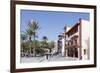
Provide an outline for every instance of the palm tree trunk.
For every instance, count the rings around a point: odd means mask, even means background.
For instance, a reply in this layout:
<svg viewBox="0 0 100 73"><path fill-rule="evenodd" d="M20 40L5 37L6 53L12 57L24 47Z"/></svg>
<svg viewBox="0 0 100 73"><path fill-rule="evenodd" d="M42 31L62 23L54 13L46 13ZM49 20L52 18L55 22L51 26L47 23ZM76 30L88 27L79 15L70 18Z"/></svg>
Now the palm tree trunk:
<svg viewBox="0 0 100 73"><path fill-rule="evenodd" d="M36 51L35 40L35 34L34 37L34 47L33 52L34 50L34 55L36 58Z"/></svg>
<svg viewBox="0 0 100 73"><path fill-rule="evenodd" d="M29 52L31 56L31 44L32 44L31 40L31 36L29 37L30 43L30 52Z"/></svg>

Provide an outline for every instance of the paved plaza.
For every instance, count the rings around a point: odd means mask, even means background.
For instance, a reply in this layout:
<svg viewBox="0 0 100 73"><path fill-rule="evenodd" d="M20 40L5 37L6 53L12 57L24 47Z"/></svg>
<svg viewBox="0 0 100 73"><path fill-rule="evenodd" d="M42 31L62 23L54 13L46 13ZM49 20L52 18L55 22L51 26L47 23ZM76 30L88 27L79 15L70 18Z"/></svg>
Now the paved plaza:
<svg viewBox="0 0 100 73"><path fill-rule="evenodd" d="M64 57L60 55L55 55L57 56L49 56L47 60L46 56L40 57L21 57L21 63L26 63L39 62L47 62L60 61L74 61L79 59L75 58L69 57Z"/></svg>

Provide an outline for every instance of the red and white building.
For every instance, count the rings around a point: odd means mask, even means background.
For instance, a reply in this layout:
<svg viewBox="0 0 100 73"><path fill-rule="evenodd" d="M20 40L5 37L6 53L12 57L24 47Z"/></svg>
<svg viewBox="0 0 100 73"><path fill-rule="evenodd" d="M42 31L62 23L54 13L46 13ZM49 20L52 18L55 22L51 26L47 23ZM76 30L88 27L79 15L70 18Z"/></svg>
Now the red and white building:
<svg viewBox="0 0 100 73"><path fill-rule="evenodd" d="M80 19L79 19L78 23L77 23L73 26L72 27L68 26L65 26L64 28L64 32L65 33L61 34L61 37L59 41L61 41L61 45L62 45L60 49L60 51L62 55L62 56L71 57L75 57L79 59L83 59L81 60L86 59L84 60L89 59L89 53L90 47L89 49L90 40L89 42L90 34L90 22L88 20Z"/></svg>

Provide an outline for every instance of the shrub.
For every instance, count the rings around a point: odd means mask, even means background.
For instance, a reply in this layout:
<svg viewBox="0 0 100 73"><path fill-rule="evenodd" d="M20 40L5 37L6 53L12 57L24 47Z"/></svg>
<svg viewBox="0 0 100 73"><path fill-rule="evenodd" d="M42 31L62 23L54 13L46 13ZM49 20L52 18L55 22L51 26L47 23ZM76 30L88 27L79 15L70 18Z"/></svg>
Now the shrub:
<svg viewBox="0 0 100 73"><path fill-rule="evenodd" d="M41 56L43 56L45 52L44 50L39 48L40 49L36 49L36 54L37 54Z"/></svg>

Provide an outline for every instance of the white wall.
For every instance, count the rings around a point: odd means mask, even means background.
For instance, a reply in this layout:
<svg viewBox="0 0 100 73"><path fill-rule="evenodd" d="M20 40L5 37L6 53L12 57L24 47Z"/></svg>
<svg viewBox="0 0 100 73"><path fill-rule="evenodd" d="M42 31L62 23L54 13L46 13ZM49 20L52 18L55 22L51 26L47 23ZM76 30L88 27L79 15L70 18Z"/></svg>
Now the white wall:
<svg viewBox="0 0 100 73"><path fill-rule="evenodd" d="M82 18L81 22L81 26L82 32L81 31L82 35L82 42L81 40L82 44L82 59L83 59L87 60L88 58L88 51L89 47L88 49L89 42L88 44L90 37L91 36L93 35L89 35L91 34L89 33L93 31L90 31L90 21L86 20L83 20ZM86 50L86 54L84 56L84 50ZM93 26L92 23L91 26ZM91 45L90 44L90 46L91 46Z"/></svg>
<svg viewBox="0 0 100 73"><path fill-rule="evenodd" d="M54 50L55 48L54 52L57 52L58 50L58 43L59 42L55 41L55 45Z"/></svg>
<svg viewBox="0 0 100 73"><path fill-rule="evenodd" d="M10 66L10 4L9 0L0 0L0 10L1 8L0 13L0 73L11 73L9 72ZM98 60L97 64L97 68L89 68L75 69L61 70L45 71L34 72L35 73L99 73L100 71L100 45L99 47L100 43L99 45L100 41L100 38L98 38L97 43L98 43L97 46L98 49L97 54L97 62ZM97 4L98 6L97 11L98 15L97 19L98 17L97 24L98 24L97 27L97 32L98 36L96 37L100 37L100 33L99 35L100 31L100 0L39 0L41 1L47 1L51 2L49 1L54 2L60 2L65 3L73 1L72 2L72 3L83 4L95 4L93 5ZM36 0L36 1L40 1L38 0ZM32 72L30 72L30 73L34 73Z"/></svg>
<svg viewBox="0 0 100 73"><path fill-rule="evenodd" d="M62 38L62 47L61 52L62 56L64 56L65 48L65 41L64 40L66 39Z"/></svg>

